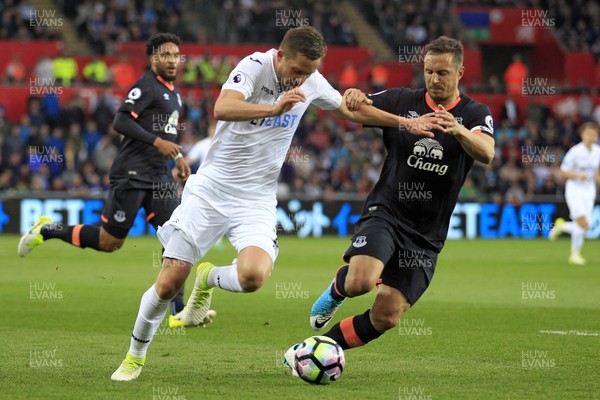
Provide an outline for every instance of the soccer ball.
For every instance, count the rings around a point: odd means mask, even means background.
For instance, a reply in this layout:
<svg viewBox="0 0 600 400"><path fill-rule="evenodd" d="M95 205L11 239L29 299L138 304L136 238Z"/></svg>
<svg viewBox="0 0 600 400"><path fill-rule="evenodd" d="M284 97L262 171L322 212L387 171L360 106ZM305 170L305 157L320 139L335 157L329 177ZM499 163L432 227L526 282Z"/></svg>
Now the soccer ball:
<svg viewBox="0 0 600 400"><path fill-rule="evenodd" d="M327 384L338 380L344 370L345 364L345 356L341 347L331 338L324 336L312 336L303 341L296 350L294 360L294 367L300 378L312 384Z"/></svg>

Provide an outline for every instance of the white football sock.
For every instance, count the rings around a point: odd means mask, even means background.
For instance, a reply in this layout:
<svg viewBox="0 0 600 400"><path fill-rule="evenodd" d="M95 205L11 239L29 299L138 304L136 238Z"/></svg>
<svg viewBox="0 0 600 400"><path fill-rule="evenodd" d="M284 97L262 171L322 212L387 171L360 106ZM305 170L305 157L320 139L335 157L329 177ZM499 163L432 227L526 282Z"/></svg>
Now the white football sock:
<svg viewBox="0 0 600 400"><path fill-rule="evenodd" d="M160 324L164 317L171 299L161 299L156 292L154 284L142 295L141 303L134 327L129 350L130 354L135 357L143 357L146 353L149 346Z"/></svg>
<svg viewBox="0 0 600 400"><path fill-rule="evenodd" d="M579 254L584 242L585 230L577 224L573 223L572 239L571 244L571 253L574 254Z"/></svg>
<svg viewBox="0 0 600 400"><path fill-rule="evenodd" d="M564 232L570 234L572 234L573 230L573 226L577 224L569 220L569 222L566 222L560 226L560 229Z"/></svg>
<svg viewBox="0 0 600 400"><path fill-rule="evenodd" d="M244 292L240 284L238 276L238 272L237 263L235 259L232 265L220 267L214 267L209 273L207 279L207 283L209 287L218 287L227 291L234 292Z"/></svg>

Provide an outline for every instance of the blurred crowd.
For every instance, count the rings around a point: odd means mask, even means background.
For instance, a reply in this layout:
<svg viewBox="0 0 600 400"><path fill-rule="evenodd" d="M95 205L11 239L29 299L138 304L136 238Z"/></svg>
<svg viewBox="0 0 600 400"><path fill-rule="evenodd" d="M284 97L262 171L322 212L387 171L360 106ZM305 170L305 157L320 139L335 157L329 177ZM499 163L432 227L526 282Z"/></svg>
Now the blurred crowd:
<svg viewBox="0 0 600 400"><path fill-rule="evenodd" d="M27 113L15 124L6 119L4 109L0 107L0 190L4 194L41 190L68 191L74 194L90 194L106 192L109 187L108 171L117 152L121 136L112 129L112 120L121 100L106 92L93 102L85 102L77 94L62 107L55 94L30 98ZM495 124L496 156L492 164L487 166L476 163L461 193L462 200L489 200L499 202L521 202L535 195L562 196L564 185L559 175L560 162L567 150L579 141L577 127L583 122L593 120L600 123L600 104L594 105L590 97L583 95L571 113L558 115L543 102L531 102L523 116L519 116L512 98L508 95L502 116ZM371 190L379 175L385 156L383 141L376 130L339 120L312 107L302 120L284 162L279 181L279 194L291 194L327 198L337 192L366 194ZM194 145L214 129L215 123L212 114L215 99L211 96L196 97L190 93L184 99L184 112L180 119L182 152L186 155Z"/></svg>
<svg viewBox="0 0 600 400"><path fill-rule="evenodd" d="M222 31L219 37L229 43L279 43L287 29L303 25L311 25L322 33L328 45L346 46L355 46L357 42L354 30L341 11L341 2L331 1L303 0L228 0L222 3L223 8L216 29Z"/></svg>
<svg viewBox="0 0 600 400"><path fill-rule="evenodd" d="M33 96L28 100L26 113L17 121L7 121L4 106L0 104L0 194L43 190L67 191L73 194L102 194L109 189L108 173L122 137L112 129L112 121L121 101L107 90L91 103L77 94L64 104L55 93ZM508 93L501 117L495 120L496 157L491 165L475 164L460 194L463 200L490 200L498 202L521 202L533 196L562 196L564 184L559 175L560 162L568 149L579 141L577 129L582 122L600 121L600 108L585 91L561 110L551 110L543 100L530 102L526 110L519 110L514 99L522 89L510 82L521 82L528 72L516 55L503 80L495 76L486 89L491 93ZM112 52L114 42L145 39L158 30L174 31L185 40L199 39L183 22L181 0L155 1L151 0L102 2L97 0L58 0L66 16L73 19L80 34L88 39L96 54L80 67L67 49L54 58L42 56L31 71L27 71L15 53L1 75L4 83L25 84L30 76L57 86L90 85L127 88L140 76L125 54L110 66L98 55ZM369 193L378 177L386 153L378 131L336 119L312 107L302 120L284 162L279 181L279 193L328 198L335 193ZM310 0L227 0L218 4L205 0L195 0L194 4L222 9L217 22L222 39L231 43L278 42L289 27L309 23L321 31L330 45L355 45L356 38L352 28L341 13L339 3ZM461 38L461 34L447 17L448 8L454 4L515 5L512 1L415 1L392 2L369 0L355 3L391 46L423 44L442 34ZM595 1L533 0L524 4L549 10L549 17L557 19L557 33L567 48L600 52L599 7ZM6 0L0 4L0 39L58 39L61 30L39 29L31 22L32 3L26 0ZM184 99L184 112L180 118L182 151L185 155L216 126L212 114L214 99L207 90L202 98L190 93ZM239 59L208 54L186 58L178 79L181 86L210 88L221 86ZM357 86L379 91L385 87L388 77L385 69L371 71L369 82L361 82L355 65L346 62L343 72L331 81L340 89ZM415 80L411 86L422 87L423 81Z"/></svg>
<svg viewBox="0 0 600 400"><path fill-rule="evenodd" d="M62 53L52 58L42 54L37 63L29 71L23 64L18 53L13 53L4 71L2 82L13 84L22 84L29 83L30 77L36 78L36 82L42 82L68 87L75 85L95 85L128 88L132 86L139 77L141 70L130 61L126 54L120 54L117 60L111 64L102 57L95 55L80 67L76 60L67 50L63 49ZM220 87L226 80L233 67L239 62L239 58L235 56L212 55L209 51L201 56L190 55L184 59L181 74L178 82L184 86L201 86L205 88Z"/></svg>
<svg viewBox="0 0 600 400"><path fill-rule="evenodd" d="M23 0L4 0L0 2L0 40L5 39L27 40L38 39L56 40L62 38L62 31L58 28L62 27L62 22L54 15L52 18L52 10L48 10L46 14L37 13L35 8L31 1ZM51 19L53 19L52 24L54 26L49 26Z"/></svg>
<svg viewBox="0 0 600 400"><path fill-rule="evenodd" d="M449 16L448 6L452 5L453 1L415 0L399 1L393 2L381 0L360 0L354 2L361 10L364 16L373 26L377 26L382 37L391 48L396 52L400 46L414 45L419 46L427 43L441 35L453 37L464 42L465 38Z"/></svg>

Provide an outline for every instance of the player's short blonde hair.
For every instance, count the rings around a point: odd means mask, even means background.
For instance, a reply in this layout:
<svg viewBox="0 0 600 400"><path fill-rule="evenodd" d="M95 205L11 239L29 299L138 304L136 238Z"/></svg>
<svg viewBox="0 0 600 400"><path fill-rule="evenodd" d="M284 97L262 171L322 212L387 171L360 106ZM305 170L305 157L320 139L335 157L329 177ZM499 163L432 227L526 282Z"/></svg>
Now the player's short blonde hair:
<svg viewBox="0 0 600 400"><path fill-rule="evenodd" d="M600 134L600 125L594 122L585 122L587 123L583 123L579 128L579 134L582 134L586 129L590 129L594 130L597 134Z"/></svg>
<svg viewBox="0 0 600 400"><path fill-rule="evenodd" d="M280 45L286 55L293 58L297 53L301 53L309 59L314 61L325 56L327 48L324 38L316 29L307 25L294 28L287 31Z"/></svg>

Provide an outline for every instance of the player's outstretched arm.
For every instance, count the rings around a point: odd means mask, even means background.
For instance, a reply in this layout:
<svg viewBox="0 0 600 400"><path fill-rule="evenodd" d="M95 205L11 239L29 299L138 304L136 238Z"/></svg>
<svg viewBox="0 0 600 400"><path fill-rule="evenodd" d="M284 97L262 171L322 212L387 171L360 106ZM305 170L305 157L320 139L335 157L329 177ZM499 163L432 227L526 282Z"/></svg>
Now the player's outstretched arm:
<svg viewBox="0 0 600 400"><path fill-rule="evenodd" d="M226 89L222 90L215 104L214 111L214 115L215 119L225 121L244 121L280 115L290 110L294 105L297 102L306 100L304 93L301 89L296 88L289 91L284 94L278 103L273 105L265 104L256 104L245 101L244 94L238 91Z"/></svg>
<svg viewBox="0 0 600 400"><path fill-rule="evenodd" d="M433 113L427 114L415 119L410 119L389 113L369 105L371 101L359 91L355 89L363 97L354 97L358 94L354 91L349 95L353 97L349 101L352 105L356 109L352 111L347 107L346 102L350 92L347 91L343 98L341 105L335 110L330 111L339 118L368 125L395 127L401 127L406 129L411 133L415 135L430 137L434 136L431 131L435 129L441 129Z"/></svg>

